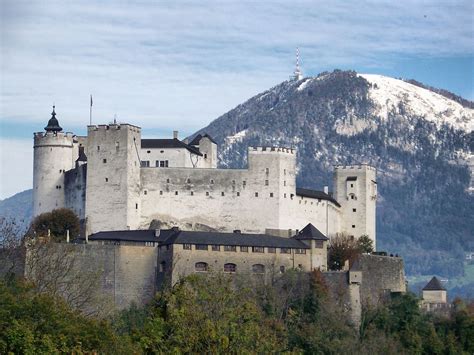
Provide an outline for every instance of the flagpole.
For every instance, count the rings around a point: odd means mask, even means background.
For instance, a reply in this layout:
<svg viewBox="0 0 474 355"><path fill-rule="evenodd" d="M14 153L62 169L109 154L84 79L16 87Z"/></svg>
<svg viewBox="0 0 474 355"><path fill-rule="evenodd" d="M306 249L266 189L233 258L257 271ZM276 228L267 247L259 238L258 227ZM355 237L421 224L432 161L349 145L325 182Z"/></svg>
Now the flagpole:
<svg viewBox="0 0 474 355"><path fill-rule="evenodd" d="M92 125L92 107L93 103L92 99L92 95L90 95L90 125Z"/></svg>

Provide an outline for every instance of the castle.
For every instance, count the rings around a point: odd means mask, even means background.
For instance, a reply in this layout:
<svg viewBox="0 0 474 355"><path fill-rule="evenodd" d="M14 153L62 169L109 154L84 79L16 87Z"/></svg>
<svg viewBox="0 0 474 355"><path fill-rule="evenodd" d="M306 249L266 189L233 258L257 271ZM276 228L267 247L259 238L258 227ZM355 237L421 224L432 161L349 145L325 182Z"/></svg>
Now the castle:
<svg viewBox="0 0 474 355"><path fill-rule="evenodd" d="M179 227L184 230L226 232L237 230L248 233L260 233L289 238L310 223L327 236L344 233L357 237L368 235L376 243L375 219L377 191L376 170L368 165L349 166L336 166L334 170L333 193L305 189L296 187L296 152L295 148L271 147L249 147L248 152L248 167L244 169L217 169L217 143L208 135L198 135L190 142L179 140L176 131L172 139L141 139L141 128L130 124L89 125L86 137L63 132L54 109L44 132L34 133L33 216L62 207L70 208L84 221L87 236L102 231L132 230Z"/></svg>
<svg viewBox="0 0 474 355"><path fill-rule="evenodd" d="M249 147L248 152L248 167L244 169L217 169L217 144L208 134L198 135L190 142L179 140L176 131L172 139L142 139L140 127L129 124L89 125L87 137L62 132L54 108L44 132L34 133L34 169L33 190L34 216L62 207L70 208L79 216L85 227L84 235L73 243L54 243L53 248L67 259L74 259L75 273L82 274L88 270L100 279L94 292L107 298L114 308L128 307L131 302L143 303L152 299L156 291L165 283L173 284L184 275L213 271L251 276L267 281L291 268L303 271L328 270L327 259L328 238L340 232L357 237L368 235L375 244L376 236L375 221L377 188L375 168L366 165L334 167L334 193L298 188L296 184L296 149L280 147ZM336 298L345 303L356 323L360 318L361 304L377 302L391 293L406 292L402 259L378 255L361 255L357 263L341 272L324 272L324 276ZM34 279L36 272L43 273L41 267L27 275Z"/></svg>

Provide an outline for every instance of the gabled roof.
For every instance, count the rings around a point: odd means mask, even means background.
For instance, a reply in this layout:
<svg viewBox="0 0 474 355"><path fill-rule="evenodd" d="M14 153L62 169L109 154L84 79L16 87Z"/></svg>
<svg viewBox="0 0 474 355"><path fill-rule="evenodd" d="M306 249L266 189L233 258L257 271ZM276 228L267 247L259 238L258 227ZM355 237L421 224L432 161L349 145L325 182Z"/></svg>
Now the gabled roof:
<svg viewBox="0 0 474 355"><path fill-rule="evenodd" d="M90 235L88 239L93 241L96 240L122 241L145 242L159 242L160 238L167 238L172 231L172 230L160 230L160 236L158 237L155 236L155 230L122 230L120 231L106 231L95 233Z"/></svg>
<svg viewBox="0 0 474 355"><path fill-rule="evenodd" d="M207 138L212 142L217 145L217 143L210 135L206 134L203 135L199 134L191 141L190 145L194 146L198 146L201 139L203 138Z"/></svg>
<svg viewBox="0 0 474 355"><path fill-rule="evenodd" d="M310 223L305 227L297 234L292 238L294 238L298 240L320 240L325 241L329 240L327 237L314 226Z"/></svg>
<svg viewBox="0 0 474 355"><path fill-rule="evenodd" d="M433 277L423 289L423 291L433 291L446 290L441 284L439 280L435 277Z"/></svg>
<svg viewBox="0 0 474 355"><path fill-rule="evenodd" d="M317 199L326 200L331 202L335 204L336 206L341 207L341 205L331 196L327 194L322 191L306 189L302 188L296 188L296 195L306 197Z"/></svg>
<svg viewBox="0 0 474 355"><path fill-rule="evenodd" d="M148 148L164 148L162 149L171 148L182 148L186 149L195 154L202 156L198 149L181 141L176 138L171 139L141 139L141 147L145 149Z"/></svg>

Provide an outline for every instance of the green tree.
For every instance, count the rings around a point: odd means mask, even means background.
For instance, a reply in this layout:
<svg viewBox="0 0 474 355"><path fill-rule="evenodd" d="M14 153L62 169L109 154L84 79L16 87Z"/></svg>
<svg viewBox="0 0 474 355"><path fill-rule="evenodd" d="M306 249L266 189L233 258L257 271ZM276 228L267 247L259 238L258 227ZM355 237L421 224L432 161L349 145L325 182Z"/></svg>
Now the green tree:
<svg viewBox="0 0 474 355"><path fill-rule="evenodd" d="M68 229L71 238L79 237L80 229L80 223L79 219L71 209L61 208L49 212L38 215L31 223L29 233L30 236L44 237L48 236L48 230L52 238L52 241L65 241Z"/></svg>
<svg viewBox="0 0 474 355"><path fill-rule="evenodd" d="M372 238L371 240L368 235L364 234L365 235L360 236L358 240L357 239L358 248L361 253L372 253L374 250Z"/></svg>
<svg viewBox="0 0 474 355"><path fill-rule="evenodd" d="M332 270L342 270L347 260L350 266L354 262L360 253L358 244L354 237L341 233L340 235L339 233L330 239L330 245L328 251L329 268Z"/></svg>

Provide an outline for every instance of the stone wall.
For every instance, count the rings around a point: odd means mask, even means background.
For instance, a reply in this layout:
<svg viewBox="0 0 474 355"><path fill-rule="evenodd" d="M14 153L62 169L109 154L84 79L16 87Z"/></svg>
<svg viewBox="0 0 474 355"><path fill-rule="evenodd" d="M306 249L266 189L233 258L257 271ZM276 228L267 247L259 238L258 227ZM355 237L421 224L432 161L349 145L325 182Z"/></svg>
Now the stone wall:
<svg viewBox="0 0 474 355"><path fill-rule="evenodd" d="M351 268L351 271L362 271L361 294L361 300L362 304L376 305L389 298L392 292L406 292L406 285L403 259L398 257L383 256L375 255L361 255Z"/></svg>
<svg viewBox="0 0 474 355"><path fill-rule="evenodd" d="M85 217L86 186L87 164L77 166L75 169L70 170L65 173L64 182L65 202L65 206L73 211L82 221Z"/></svg>

